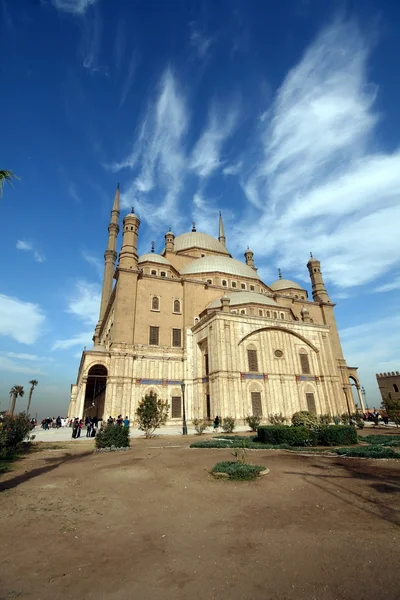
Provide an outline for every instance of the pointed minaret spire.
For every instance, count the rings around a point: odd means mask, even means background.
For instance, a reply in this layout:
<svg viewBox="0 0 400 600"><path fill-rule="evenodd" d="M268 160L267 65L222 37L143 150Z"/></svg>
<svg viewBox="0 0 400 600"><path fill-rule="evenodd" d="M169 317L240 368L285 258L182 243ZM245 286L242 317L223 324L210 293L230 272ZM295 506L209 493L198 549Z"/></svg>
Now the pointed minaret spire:
<svg viewBox="0 0 400 600"><path fill-rule="evenodd" d="M224 230L224 226L223 222L222 215L221 211L219 211L219 235L218 239L226 248L226 239Z"/></svg>
<svg viewBox="0 0 400 600"><path fill-rule="evenodd" d="M282 272L280 268L278 268L278 273L279 279L282 279Z"/></svg>
<svg viewBox="0 0 400 600"><path fill-rule="evenodd" d="M192 232L196 232L196 225L194 221L192 223Z"/></svg>
<svg viewBox="0 0 400 600"><path fill-rule="evenodd" d="M120 203L120 186L118 182L114 198L114 201L111 215L114 211L117 212L119 217Z"/></svg>
<svg viewBox="0 0 400 600"><path fill-rule="evenodd" d="M151 253L154 253L155 251L155 243L153 240L151 243Z"/></svg>

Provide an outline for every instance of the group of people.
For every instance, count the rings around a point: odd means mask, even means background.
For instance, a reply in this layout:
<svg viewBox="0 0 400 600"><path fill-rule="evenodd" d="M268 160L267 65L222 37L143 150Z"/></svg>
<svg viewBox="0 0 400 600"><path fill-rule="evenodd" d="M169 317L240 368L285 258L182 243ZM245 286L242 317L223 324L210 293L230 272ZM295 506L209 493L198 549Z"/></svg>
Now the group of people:
<svg viewBox="0 0 400 600"><path fill-rule="evenodd" d="M76 439L81 437L82 429L85 424L86 430L86 437L95 437L98 430L99 422L97 417L86 417L85 422L81 419L77 418L71 419L72 433L72 438Z"/></svg>
<svg viewBox="0 0 400 600"><path fill-rule="evenodd" d="M55 428L58 429L62 427L66 427L68 423L68 419L67 418L58 416L57 418L53 417L49 417L45 418L41 421L41 425L44 430L47 430L51 428Z"/></svg>
<svg viewBox="0 0 400 600"><path fill-rule="evenodd" d="M363 419L364 421L373 422L375 423L380 421L381 420L383 421L385 425L388 425L389 421L388 415L386 413L382 413L378 412L374 407L374 409L372 413L368 410L364 413L363 414Z"/></svg>
<svg viewBox="0 0 400 600"><path fill-rule="evenodd" d="M116 419L111 416L107 419L107 424L110 425L116 425L123 426L129 428L130 426L130 421L128 416L126 416L124 420L122 416L123 415L118 415L117 419Z"/></svg>

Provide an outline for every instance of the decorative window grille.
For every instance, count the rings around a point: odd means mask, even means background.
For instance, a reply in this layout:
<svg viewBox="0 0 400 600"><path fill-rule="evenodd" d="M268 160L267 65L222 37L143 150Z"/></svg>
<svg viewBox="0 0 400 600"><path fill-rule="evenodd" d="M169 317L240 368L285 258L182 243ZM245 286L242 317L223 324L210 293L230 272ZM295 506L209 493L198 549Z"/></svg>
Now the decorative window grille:
<svg viewBox="0 0 400 600"><path fill-rule="evenodd" d="M308 355L305 353L300 353L300 358L301 368L302 374L310 374L310 367Z"/></svg>
<svg viewBox="0 0 400 600"><path fill-rule="evenodd" d="M172 328L172 343L173 347L181 347L181 329Z"/></svg>
<svg viewBox="0 0 400 600"><path fill-rule="evenodd" d="M156 296L155 295L152 299L152 310L158 311L160 307L159 298Z"/></svg>
<svg viewBox="0 0 400 600"><path fill-rule="evenodd" d="M252 372L258 372L257 350L249 349L247 351L248 357L248 361L249 371Z"/></svg>
<svg viewBox="0 0 400 600"><path fill-rule="evenodd" d="M152 345L159 345L159 327L154 326L150 326L149 337L149 344Z"/></svg>
<svg viewBox="0 0 400 600"><path fill-rule="evenodd" d="M252 415L255 416L262 416L262 415L261 392L251 392L252 411Z"/></svg>
<svg viewBox="0 0 400 600"><path fill-rule="evenodd" d="M316 413L316 405L314 395L313 393L306 393L307 409L310 412Z"/></svg>
<svg viewBox="0 0 400 600"><path fill-rule="evenodd" d="M177 396L173 396L171 400L171 417L174 418L181 418L182 416L182 402L181 397Z"/></svg>

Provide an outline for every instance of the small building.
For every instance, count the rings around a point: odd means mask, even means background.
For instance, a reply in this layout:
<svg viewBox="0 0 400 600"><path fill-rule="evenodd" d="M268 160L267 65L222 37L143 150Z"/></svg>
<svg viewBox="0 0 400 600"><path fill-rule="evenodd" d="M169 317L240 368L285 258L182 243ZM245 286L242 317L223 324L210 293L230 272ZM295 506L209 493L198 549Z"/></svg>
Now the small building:
<svg viewBox="0 0 400 600"><path fill-rule="evenodd" d="M380 373L376 375L376 377L382 400L387 399L400 399L400 374L397 370L396 372Z"/></svg>

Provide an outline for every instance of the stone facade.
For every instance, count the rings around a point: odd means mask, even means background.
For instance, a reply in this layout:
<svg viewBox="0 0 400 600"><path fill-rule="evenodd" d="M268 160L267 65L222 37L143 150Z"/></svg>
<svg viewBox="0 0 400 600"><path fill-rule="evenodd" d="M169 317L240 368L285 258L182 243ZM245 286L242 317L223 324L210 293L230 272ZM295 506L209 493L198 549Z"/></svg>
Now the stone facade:
<svg viewBox="0 0 400 600"><path fill-rule="evenodd" d="M165 247L161 255L151 252L138 257L137 250L140 221L134 213L126 215L123 222L122 245L116 267L116 247L119 229L119 189L117 189L112 210L105 261L104 281L99 320L95 330L93 349L83 351L76 384L71 386L70 417L96 415L100 418L121 414L133 418L139 401L151 390L170 403L170 424L182 419L182 384L185 383L185 407L188 420L198 417L233 416L240 421L250 414L260 413L264 416L280 412L289 417L296 411L309 409L321 413L340 414L355 409L350 385L355 385L363 408L356 367L348 367L343 356L332 303L325 288L319 261L311 256L307 265L311 281L313 298L309 300L307 290L296 283L281 278L269 286L261 280L254 265L254 253L247 248L244 262L233 259L228 250L221 215L218 239L193 230L176 237L170 230L165 236Z"/></svg>
<svg viewBox="0 0 400 600"><path fill-rule="evenodd" d="M397 370L396 372L380 373L376 375L378 385L382 399L400 399L400 374Z"/></svg>

